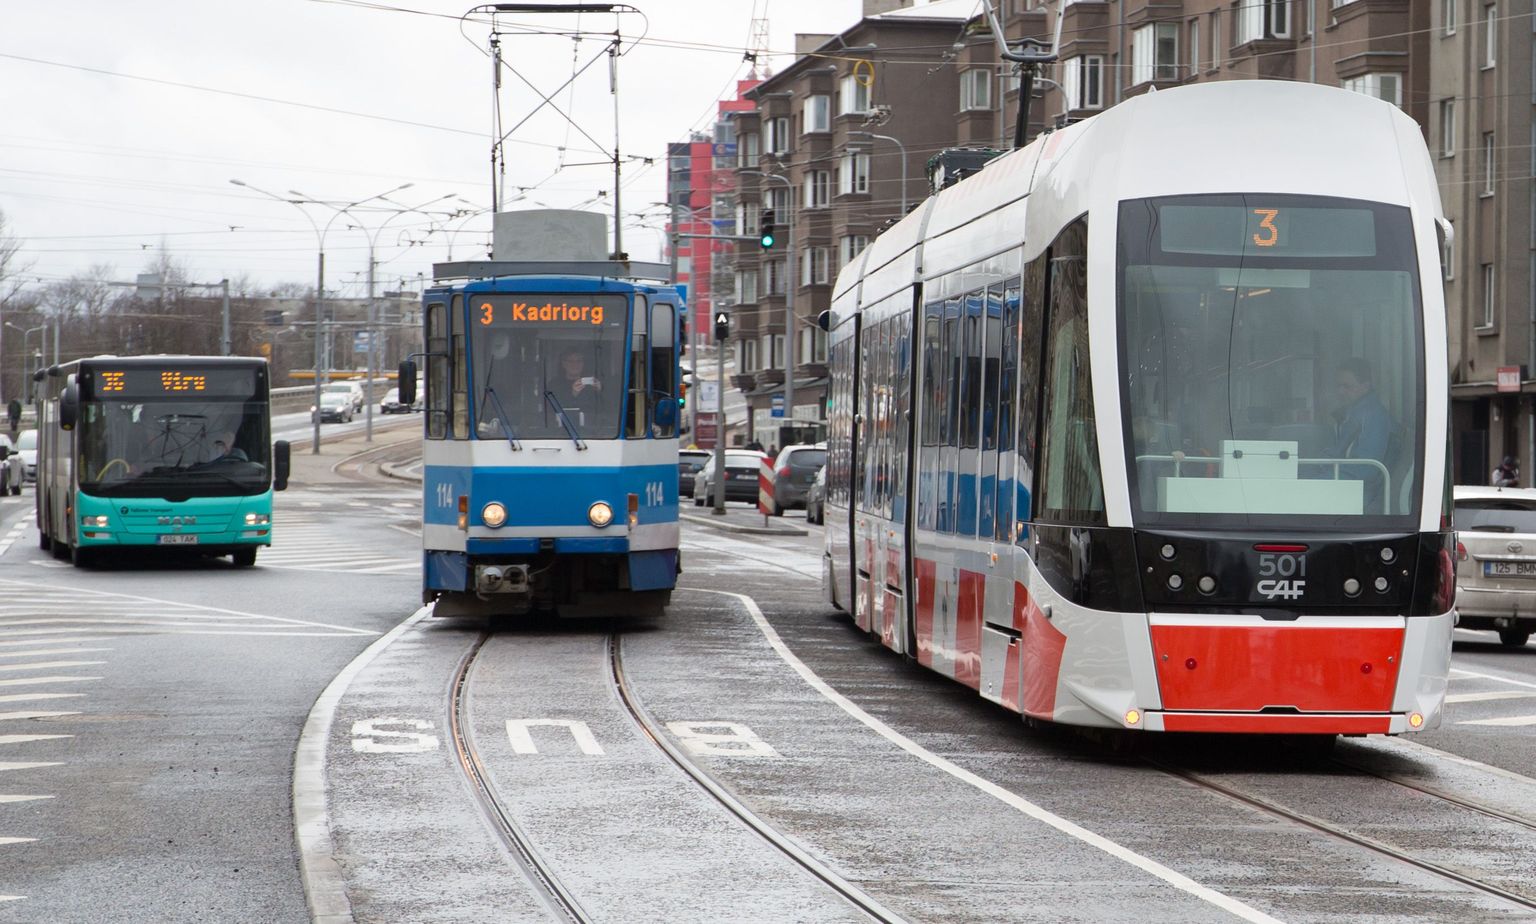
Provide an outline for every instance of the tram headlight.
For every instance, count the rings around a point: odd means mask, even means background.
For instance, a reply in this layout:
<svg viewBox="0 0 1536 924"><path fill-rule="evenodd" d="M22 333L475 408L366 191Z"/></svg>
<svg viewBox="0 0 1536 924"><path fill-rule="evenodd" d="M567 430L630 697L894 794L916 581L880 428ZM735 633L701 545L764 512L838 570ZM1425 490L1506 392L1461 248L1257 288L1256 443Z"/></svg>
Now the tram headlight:
<svg viewBox="0 0 1536 924"><path fill-rule="evenodd" d="M600 501L594 503L589 507L588 514L589 521L594 527L601 528L608 526L613 521L613 511L610 505L605 502Z"/></svg>
<svg viewBox="0 0 1536 924"><path fill-rule="evenodd" d="M507 521L507 509L500 503L495 501L486 504L482 510L482 521L491 528L499 528Z"/></svg>

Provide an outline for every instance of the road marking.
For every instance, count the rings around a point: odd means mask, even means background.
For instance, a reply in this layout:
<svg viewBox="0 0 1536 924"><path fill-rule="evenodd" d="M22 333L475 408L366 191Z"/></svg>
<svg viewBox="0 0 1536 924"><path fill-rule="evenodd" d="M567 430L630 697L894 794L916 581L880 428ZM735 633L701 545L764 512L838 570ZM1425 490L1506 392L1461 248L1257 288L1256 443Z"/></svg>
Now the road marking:
<svg viewBox="0 0 1536 924"><path fill-rule="evenodd" d="M46 677L19 678L0 680L0 686L16 686L37 684L66 683L101 680L101 677L70 676L52 676Z"/></svg>
<svg viewBox="0 0 1536 924"><path fill-rule="evenodd" d="M1536 725L1536 715L1518 716L1460 721L1453 724L1460 725L1492 726L1503 727L1516 727Z"/></svg>
<svg viewBox="0 0 1536 924"><path fill-rule="evenodd" d="M715 721L667 722L668 729L681 740L686 749L695 756L742 757L760 757L779 758L780 754L746 725L738 723Z"/></svg>
<svg viewBox="0 0 1536 924"><path fill-rule="evenodd" d="M5 804L50 799L56 798L54 795L34 795L12 794L0 794L0 804Z"/></svg>
<svg viewBox="0 0 1536 924"><path fill-rule="evenodd" d="M36 838L5 837L0 837L0 845L16 844L21 843L32 843L36 841ZM8 896L0 895L0 901L18 900L24 897L21 896Z"/></svg>
<svg viewBox="0 0 1536 924"><path fill-rule="evenodd" d="M1199 883L1175 870L1070 821L926 749L867 712L827 684L788 648L751 597L726 591L698 590L707 593L733 598L742 604L776 653L809 685L856 720L902 750L1026 815L1130 865L1134 866L1186 893L1255 924L1280 924L1279 920L1238 900Z"/></svg>
<svg viewBox="0 0 1536 924"><path fill-rule="evenodd" d="M1460 694L1449 694L1444 698L1447 704L1503 700L1536 697L1536 692L1506 691L1497 691L1493 692L1487 692Z"/></svg>
<svg viewBox="0 0 1536 924"><path fill-rule="evenodd" d="M72 735L0 735L0 745L25 743L35 741L69 738L75 737Z"/></svg>
<svg viewBox="0 0 1536 924"><path fill-rule="evenodd" d="M1536 683L1530 683L1503 677L1495 675L1475 672L1452 668L1450 674L1462 677L1490 680L1536 690Z"/></svg>
<svg viewBox="0 0 1536 924"><path fill-rule="evenodd" d="M48 718L81 715L79 711L21 711L17 712L0 713L0 721L11 720Z"/></svg>
<svg viewBox="0 0 1536 924"><path fill-rule="evenodd" d="M111 648L59 648L39 650L6 652L0 650L0 658L15 658L44 655L73 654L87 652L111 651Z"/></svg>
<svg viewBox="0 0 1536 924"><path fill-rule="evenodd" d="M21 694L12 694L0 695L0 703L6 703L32 701L47 699L76 698L86 695L81 693L25 693Z"/></svg>
<svg viewBox="0 0 1536 924"><path fill-rule="evenodd" d="M0 772L31 769L56 766L62 766L62 762L0 762Z"/></svg>
<svg viewBox="0 0 1536 924"><path fill-rule="evenodd" d="M51 661L35 663L0 665L0 672L8 672L41 669L70 668L80 666L92 666L107 663L103 661Z"/></svg>

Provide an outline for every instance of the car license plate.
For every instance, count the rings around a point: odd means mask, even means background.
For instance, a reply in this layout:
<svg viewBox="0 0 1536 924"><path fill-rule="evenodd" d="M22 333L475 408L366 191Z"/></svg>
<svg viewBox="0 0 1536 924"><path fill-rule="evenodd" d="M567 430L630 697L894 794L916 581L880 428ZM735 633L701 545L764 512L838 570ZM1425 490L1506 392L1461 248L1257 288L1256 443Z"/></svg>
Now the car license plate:
<svg viewBox="0 0 1536 924"><path fill-rule="evenodd" d="M178 545L182 545L197 544L199 537L195 534L166 534L157 536L157 544Z"/></svg>
<svg viewBox="0 0 1536 924"><path fill-rule="evenodd" d="M1484 576L1509 576L1536 577L1536 562L1484 561L1483 566Z"/></svg>
<svg viewBox="0 0 1536 924"><path fill-rule="evenodd" d="M731 473L730 478L738 480L743 480L756 479L758 475L750 473Z"/></svg>

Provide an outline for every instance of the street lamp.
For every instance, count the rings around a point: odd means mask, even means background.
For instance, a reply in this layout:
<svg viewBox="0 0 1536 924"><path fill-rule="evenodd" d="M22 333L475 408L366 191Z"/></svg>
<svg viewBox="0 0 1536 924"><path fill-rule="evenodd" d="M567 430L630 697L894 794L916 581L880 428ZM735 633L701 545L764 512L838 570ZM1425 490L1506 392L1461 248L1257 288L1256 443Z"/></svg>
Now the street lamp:
<svg viewBox="0 0 1536 924"><path fill-rule="evenodd" d="M367 304L367 323L366 327L368 348L367 367L367 379L371 391L375 372L376 346L374 342L376 309L374 300L376 259L375 250L377 239L389 222L402 215L414 212L426 215L422 210L425 206L456 196L452 192L411 207L400 206L387 198L387 194L375 197L399 207L371 232L364 225L358 224L358 228L364 231L369 243L368 263ZM373 442L373 401L370 393L365 412L365 442Z"/></svg>
<svg viewBox="0 0 1536 924"><path fill-rule="evenodd" d="M31 334L36 331L42 331L42 347L37 354L39 367L41 363L42 354L46 347L47 324L25 329L9 322L4 322L4 326L23 332L23 348L22 352L23 362L28 354L28 346ZM27 402L32 403L34 389L32 376L27 372L24 376L24 392L27 396Z"/></svg>
<svg viewBox="0 0 1536 924"><path fill-rule="evenodd" d="M754 175L766 180L774 180L784 183L789 193L785 217L781 219L786 229L785 240L786 260L785 283L786 314L785 323L785 351L784 406L784 422L792 425L794 409L795 321L794 292L796 283L795 270L795 251L793 185L787 177L751 169L738 169L737 174Z"/></svg>
<svg viewBox="0 0 1536 924"><path fill-rule="evenodd" d="M312 454L320 454L320 411L322 390L321 369L323 363L323 292L325 255L324 248L325 237L335 219L357 205L409 188L414 184L408 182L375 195L364 198L340 207L315 199L295 190L290 190L289 194L300 198L291 199L251 185L238 179L230 179L232 184L255 191L273 199L295 206L311 224L317 235L318 249L316 299L314 386L314 399ZM322 229L302 206L306 204L325 205L336 212Z"/></svg>
<svg viewBox="0 0 1536 924"><path fill-rule="evenodd" d="M901 204L897 219L899 220L907 214L907 158L905 146L899 139L891 136L864 131L853 130L847 133L851 136L857 136L889 141L895 144L900 151L901 163L901 187L900 200Z"/></svg>

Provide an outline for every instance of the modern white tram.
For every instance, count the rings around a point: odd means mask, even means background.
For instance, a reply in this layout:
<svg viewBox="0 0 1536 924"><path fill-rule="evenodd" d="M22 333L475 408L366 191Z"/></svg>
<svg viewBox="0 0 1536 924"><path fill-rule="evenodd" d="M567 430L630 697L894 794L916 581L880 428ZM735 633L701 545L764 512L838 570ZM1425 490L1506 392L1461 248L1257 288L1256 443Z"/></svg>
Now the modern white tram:
<svg viewBox="0 0 1536 924"><path fill-rule="evenodd" d="M840 274L827 320L833 383L827 476L825 582L829 599L889 646L1027 716L1066 724L1158 731L1355 735L1423 730L1439 724L1449 669L1454 579L1448 458L1448 379L1440 256L1447 225L1420 128L1395 106L1350 91L1302 84L1238 80L1141 95L1008 154L928 200L874 242Z"/></svg>

